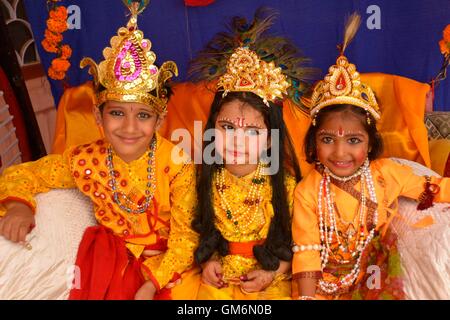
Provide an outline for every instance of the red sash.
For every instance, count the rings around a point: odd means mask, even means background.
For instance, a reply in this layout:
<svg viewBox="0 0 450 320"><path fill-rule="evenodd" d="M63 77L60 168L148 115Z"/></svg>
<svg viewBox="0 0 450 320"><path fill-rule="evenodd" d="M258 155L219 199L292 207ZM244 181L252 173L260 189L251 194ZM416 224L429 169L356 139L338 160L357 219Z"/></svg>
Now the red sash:
<svg viewBox="0 0 450 320"><path fill-rule="evenodd" d="M130 300L134 299L136 293L145 281L141 271L142 258L136 259L126 247L123 239L113 234L111 230L103 226L94 226L86 229L79 247L76 261L76 265L80 274L79 288L73 288L70 293L69 300ZM170 290L163 288L153 299L171 299Z"/></svg>

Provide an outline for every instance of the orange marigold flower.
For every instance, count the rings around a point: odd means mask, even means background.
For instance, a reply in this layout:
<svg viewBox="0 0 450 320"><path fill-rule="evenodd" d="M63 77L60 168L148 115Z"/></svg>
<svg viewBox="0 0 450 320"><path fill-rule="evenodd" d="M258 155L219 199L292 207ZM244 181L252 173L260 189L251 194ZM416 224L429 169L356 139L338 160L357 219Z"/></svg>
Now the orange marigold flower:
<svg viewBox="0 0 450 320"><path fill-rule="evenodd" d="M45 51L53 53L57 53L58 51L58 49L55 43L51 42L46 39L42 40L41 44L43 47Z"/></svg>
<svg viewBox="0 0 450 320"><path fill-rule="evenodd" d="M56 33L61 33L67 30L67 23L64 19L64 21L61 21L53 19L48 19L47 22L47 26L48 30L49 30Z"/></svg>
<svg viewBox="0 0 450 320"><path fill-rule="evenodd" d="M439 43L440 50L443 55L450 55L450 42L446 42L445 40L440 40Z"/></svg>
<svg viewBox="0 0 450 320"><path fill-rule="evenodd" d="M65 72L69 69L71 64L70 63L68 60L60 58L56 58L52 60L51 67L52 68L56 71L61 72Z"/></svg>
<svg viewBox="0 0 450 320"><path fill-rule="evenodd" d="M66 7L62 6L58 6L58 7L49 11L49 15L51 19L62 21L66 21L67 19L68 13Z"/></svg>
<svg viewBox="0 0 450 320"><path fill-rule="evenodd" d="M46 29L44 34L47 41L48 41L51 43L57 44L63 40L63 35L58 33L55 33Z"/></svg>
<svg viewBox="0 0 450 320"><path fill-rule="evenodd" d="M70 58L72 54L72 50L69 45L63 45L61 48L61 58L64 59L68 59Z"/></svg>
<svg viewBox="0 0 450 320"><path fill-rule="evenodd" d="M48 70L48 73L49 77L55 80L63 80L65 77L65 72L62 72L54 70L51 66Z"/></svg>
<svg viewBox="0 0 450 320"><path fill-rule="evenodd" d="M450 42L450 24L448 25L447 25L443 32L443 40L447 41L445 42Z"/></svg>

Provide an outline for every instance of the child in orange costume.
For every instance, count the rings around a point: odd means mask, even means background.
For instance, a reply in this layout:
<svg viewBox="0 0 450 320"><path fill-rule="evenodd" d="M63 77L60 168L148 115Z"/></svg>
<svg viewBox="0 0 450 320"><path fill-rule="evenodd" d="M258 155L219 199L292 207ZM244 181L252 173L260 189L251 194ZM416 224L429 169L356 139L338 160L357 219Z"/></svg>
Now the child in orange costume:
<svg viewBox="0 0 450 320"><path fill-rule="evenodd" d="M354 65L350 63L344 55L344 45L335 65L330 67L328 75L315 86L311 101L311 113L312 122L305 139L305 153L310 164L316 162L316 168L296 187L294 205L293 234L294 245L293 276L298 287L300 299L313 299L316 294L326 298L345 299L405 299L400 273L400 263L395 236L388 227L398 212L398 197L403 196L420 200L419 209L431 207L433 199L442 202L450 202L450 182L448 178L425 177L415 175L412 169L388 159L377 159L382 150L382 141L376 127L376 121L381 117L376 99L370 87L362 83ZM375 276L380 276L379 286L371 287L369 279L375 269ZM353 20L353 26L358 25L358 17Z"/></svg>
<svg viewBox="0 0 450 320"><path fill-rule="evenodd" d="M205 129L205 136L213 131L214 136L210 143L203 143L203 158L198 181L199 206L193 225L200 234L200 242L195 254L196 263L202 266L202 282L199 289L198 299L289 299L291 295L290 271L292 254L290 250L291 240L290 230L294 188L299 178L299 171L290 140L283 120L282 99L286 98L292 101L300 97L304 88L302 80L308 69L303 67L304 58L300 56L298 49L285 39L268 35L266 31L276 16L272 12L259 8L252 23L247 23L246 19L234 17L229 26L230 33L220 33L210 42L194 61L192 69L196 72L197 79L214 81L210 87L215 94ZM270 153L270 157L264 157L264 149ZM206 158L212 149L213 159Z"/></svg>
<svg viewBox="0 0 450 320"><path fill-rule="evenodd" d="M82 65L90 65L97 90L97 104L106 139L67 149L63 155L49 155L37 161L23 164L7 169L0 180L0 213L3 217L0 221L0 235L13 241L23 241L34 222L34 195L55 188L78 188L93 201L98 226L88 228L80 245L76 264L80 267L81 288L72 289L70 299L134 299L171 298L179 286L175 286L193 261L193 252L197 243L197 236L190 226L196 203L194 167L187 156L155 132L164 118L169 93L166 81L178 71L174 62L165 62L159 70L154 64L155 56L150 47L150 43L137 28L137 15L144 9L136 3L129 5L132 16L126 28L121 28L111 42L113 47L105 50L105 60L98 67L91 59L83 59ZM178 159L172 158L172 152L179 155ZM196 294L186 289L185 294Z"/></svg>

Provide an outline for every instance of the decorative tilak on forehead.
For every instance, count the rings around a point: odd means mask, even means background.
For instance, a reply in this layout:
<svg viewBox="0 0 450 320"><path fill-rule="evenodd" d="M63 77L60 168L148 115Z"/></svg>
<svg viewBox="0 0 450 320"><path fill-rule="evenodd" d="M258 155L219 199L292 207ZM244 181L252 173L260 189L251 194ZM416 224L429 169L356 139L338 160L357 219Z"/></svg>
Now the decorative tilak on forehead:
<svg viewBox="0 0 450 320"><path fill-rule="evenodd" d="M363 135L363 132L359 130L357 131L346 131L340 126L338 130L330 130L322 129L318 131L318 134L321 135L333 135L339 137L349 136L354 135Z"/></svg>
<svg viewBox="0 0 450 320"><path fill-rule="evenodd" d="M261 128L261 125L257 123L249 123L245 122L245 118L243 117L236 117L235 121L231 119L226 117L222 117L224 118L219 118L218 121L225 121L233 124L237 127L241 128L248 127L256 127Z"/></svg>

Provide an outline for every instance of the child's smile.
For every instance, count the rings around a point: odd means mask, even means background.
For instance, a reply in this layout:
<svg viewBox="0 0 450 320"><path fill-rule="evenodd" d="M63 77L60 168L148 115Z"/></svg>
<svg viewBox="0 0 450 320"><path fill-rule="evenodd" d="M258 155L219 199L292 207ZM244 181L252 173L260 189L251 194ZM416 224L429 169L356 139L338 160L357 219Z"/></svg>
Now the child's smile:
<svg viewBox="0 0 450 320"><path fill-rule="evenodd" d="M106 138L112 145L114 150L120 158L126 162L130 162L139 158L143 155L149 146L159 123L160 119L152 109L148 106L143 104L131 102L115 102L109 101L105 103L102 115L102 122Z"/></svg>
<svg viewBox="0 0 450 320"><path fill-rule="evenodd" d="M352 175L361 167L368 155L369 145L369 138L367 133L359 118L355 115L348 113L343 113L337 112L329 115L323 122L316 134L317 153L317 157L321 163L327 167L336 175L343 177Z"/></svg>

